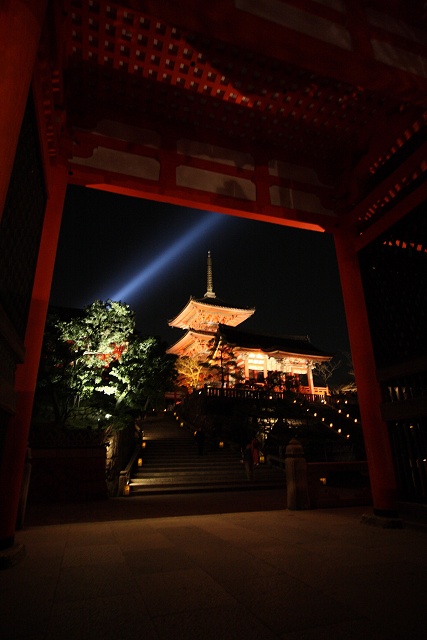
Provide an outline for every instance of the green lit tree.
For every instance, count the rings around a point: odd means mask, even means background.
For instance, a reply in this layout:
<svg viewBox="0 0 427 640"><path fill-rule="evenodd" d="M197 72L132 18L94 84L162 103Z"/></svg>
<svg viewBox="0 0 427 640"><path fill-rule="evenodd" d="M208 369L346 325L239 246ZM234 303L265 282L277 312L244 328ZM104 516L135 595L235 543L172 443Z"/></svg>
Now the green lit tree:
<svg viewBox="0 0 427 640"><path fill-rule="evenodd" d="M53 315L49 316L46 328L38 379L38 387L52 408L55 423L64 424L73 417L83 414L85 418L95 419L102 426L107 423L119 429L131 421L135 411L141 412L158 399L174 378L174 357L166 354L166 348L157 337L141 338L135 334L135 314L128 306L119 302L97 300L86 308L82 314L66 322Z"/></svg>
<svg viewBox="0 0 427 640"><path fill-rule="evenodd" d="M106 385L98 390L103 393L114 398L114 414L119 418L123 413L132 410L132 414L145 412L150 408L155 409L162 406L165 392L173 389L173 382L176 377L175 361L176 357L166 353L167 345L158 338L153 336L145 337L135 336L129 343L120 360L112 364L108 371L106 379Z"/></svg>
<svg viewBox="0 0 427 640"><path fill-rule="evenodd" d="M135 313L125 304L118 302L97 300L85 308L83 316L75 318L68 322L59 322L58 326L61 340L70 344L74 354L71 366L77 366L80 386L80 398L89 398L98 389L104 387L106 371L111 363L119 361L128 346L128 342L135 330Z"/></svg>

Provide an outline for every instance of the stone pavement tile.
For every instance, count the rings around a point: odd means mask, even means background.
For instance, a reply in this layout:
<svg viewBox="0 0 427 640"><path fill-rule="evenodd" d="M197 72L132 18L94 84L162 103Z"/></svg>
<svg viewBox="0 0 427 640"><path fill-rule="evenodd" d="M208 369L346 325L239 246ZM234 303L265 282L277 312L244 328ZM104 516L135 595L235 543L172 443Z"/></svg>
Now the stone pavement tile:
<svg viewBox="0 0 427 640"><path fill-rule="evenodd" d="M284 573L290 576L321 591L326 589L334 581L339 569L336 564L331 563L327 563L319 556L297 546L279 545L251 548L250 551L254 556L276 568L277 572Z"/></svg>
<svg viewBox="0 0 427 640"><path fill-rule="evenodd" d="M215 640L277 640L277 636L273 633L254 616L243 607L231 605L226 605L212 609L205 609L201 608L174 614L155 617L153 621L160 640L187 640L192 639Z"/></svg>
<svg viewBox="0 0 427 640"><path fill-rule="evenodd" d="M19 586L2 593L0 600L0 636L3 640L38 633L44 633L48 620L53 602L56 585L56 579L40 578L37 583L34 579L30 585L25 587Z"/></svg>
<svg viewBox="0 0 427 640"><path fill-rule="evenodd" d="M271 544L272 538L268 535L268 531L264 531L264 535L253 531L243 526L241 526L224 521L217 518L216 520L212 519L212 521L204 521L199 524L199 527L222 540L244 548L250 546L259 546L265 544Z"/></svg>
<svg viewBox="0 0 427 640"><path fill-rule="evenodd" d="M116 531L113 531L117 543L124 552L129 551L134 551L144 549L163 549L167 547L173 546L173 543L161 533L148 529L139 531L131 530L128 532L122 532L118 535Z"/></svg>
<svg viewBox="0 0 427 640"><path fill-rule="evenodd" d="M16 541L27 545L39 546L41 554L45 548L47 551L51 545L61 545L64 547L68 539L69 531L69 525L53 525L49 526L30 527L16 532Z"/></svg>
<svg viewBox="0 0 427 640"><path fill-rule="evenodd" d="M133 591L136 585L131 572L125 562L112 564L90 565L67 567L62 568L58 581L57 590L55 596L55 602L59 602L64 600L75 601L80 601L97 597L106 597L116 595L123 595Z"/></svg>
<svg viewBox="0 0 427 640"><path fill-rule="evenodd" d="M123 536L128 534L137 535L137 534L144 535L149 532L153 531L150 521L146 520L132 519L127 520L109 521L107 524L112 533L117 537L121 539Z"/></svg>
<svg viewBox="0 0 427 640"><path fill-rule="evenodd" d="M175 545L183 547L208 547L212 545L222 546L223 541L209 531L190 522L182 524L168 520L157 524L156 529L159 532ZM203 518L200 518L200 522L203 522Z"/></svg>
<svg viewBox="0 0 427 640"><path fill-rule="evenodd" d="M366 618L360 618L349 622L345 622L336 624L328 624L298 631L282 634L279 640L402 640L402 635L397 635L389 628L385 628L383 624L378 624Z"/></svg>
<svg viewBox="0 0 427 640"><path fill-rule="evenodd" d="M233 597L255 614L278 635L288 632L312 628L312 627L335 623L348 622L360 618L360 614L346 604L338 601L286 574L279 574L272 576L261 576L256 579L243 580L233 585L227 584L227 589Z"/></svg>
<svg viewBox="0 0 427 640"><path fill-rule="evenodd" d="M167 547L154 549L140 549L128 552L124 552L124 556L131 572L135 574L148 574L174 571L182 569L192 568L196 565L193 560L181 550L171 546Z"/></svg>
<svg viewBox="0 0 427 640"><path fill-rule="evenodd" d="M309 527L295 526L295 522L290 518L284 518L270 517L270 513L265 514L259 514L260 517L241 522L241 526L245 526L253 532L257 533L261 536L268 535L268 537L288 544L317 543L327 542L329 538L328 533L317 527ZM240 521L236 520L236 524Z"/></svg>
<svg viewBox="0 0 427 640"><path fill-rule="evenodd" d="M121 549L118 544L90 544L86 545L79 545L67 546L64 551L62 567L75 567L89 565L98 565L123 563L125 559Z"/></svg>
<svg viewBox="0 0 427 640"><path fill-rule="evenodd" d="M0 593L15 588L23 589L32 587L37 588L38 583L44 580L57 579L62 562L63 552L63 545L51 545L47 548L42 549L29 544L26 547L26 555L20 563L4 571L0 571Z"/></svg>
<svg viewBox="0 0 427 640"><path fill-rule="evenodd" d="M13 640L15 640L15 638L19 638L19 640L45 640L45 635L46 635L44 630L40 630L39 632L35 632L34 630L28 635L26 634L17 636L13 636ZM0 637L3 639L8 640L8 638L10 637L1 635ZM0 632L1 630L1 625L0 627Z"/></svg>
<svg viewBox="0 0 427 640"><path fill-rule="evenodd" d="M351 606L362 615L394 629L412 640L426 638L427 610L427 602L426 579L422 569L415 564L411 567L406 563L378 564L350 568L346 573L341 572L335 583L330 589L330 595L338 601L347 603L351 602Z"/></svg>
<svg viewBox="0 0 427 640"><path fill-rule="evenodd" d="M378 557L386 561L392 559L396 561L409 561L415 558L417 563L427 567L427 545L426 543L427 537L425 532L411 531L402 530L398 536L394 536L378 549Z"/></svg>
<svg viewBox="0 0 427 640"><path fill-rule="evenodd" d="M236 604L235 600L212 578L199 568L190 568L192 569L180 570L142 576L138 576L137 580L140 592L151 616L157 616L207 608Z"/></svg>
<svg viewBox="0 0 427 640"><path fill-rule="evenodd" d="M158 636L155 631L141 596L137 592L124 595L101 598L90 598L81 602L63 602L54 606L51 617L47 626L46 640L142 640L158 640Z"/></svg>
<svg viewBox="0 0 427 640"><path fill-rule="evenodd" d="M331 539L327 544L323 543L315 543L298 545L302 551L315 556L322 562L329 564L334 564L343 567L354 565L367 564L378 561L378 549L370 547L365 548L359 545L350 544L345 541L338 539Z"/></svg>
<svg viewBox="0 0 427 640"><path fill-rule="evenodd" d="M69 526L69 535L67 541L67 545L83 545L106 544L114 544L116 541L108 524L106 523L86 523L82 524L74 524Z"/></svg>
<svg viewBox="0 0 427 640"><path fill-rule="evenodd" d="M213 549L195 548L186 548L185 551L198 565L221 584L225 584L241 580L246 580L260 576L271 575L277 573L277 569L273 566L260 560L244 550L224 543L213 551Z"/></svg>

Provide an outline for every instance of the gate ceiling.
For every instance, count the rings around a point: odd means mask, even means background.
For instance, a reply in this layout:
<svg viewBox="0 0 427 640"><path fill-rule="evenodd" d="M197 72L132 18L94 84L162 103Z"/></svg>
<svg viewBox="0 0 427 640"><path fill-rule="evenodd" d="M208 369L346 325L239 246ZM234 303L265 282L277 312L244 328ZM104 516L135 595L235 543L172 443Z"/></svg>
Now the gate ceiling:
<svg viewBox="0 0 427 640"><path fill-rule="evenodd" d="M403 16L398 2L335 0L218 0L209 4L194 0L130 0L119 4L102 0L62 0L55 3L42 44L38 69L47 147L51 163L65 158L69 163L72 182L114 191L312 229L331 231L338 226L351 226L358 235L366 232L392 209L397 218L406 212L405 199L415 204L425 198L427 69L426 34L419 2L402 3L409 11Z"/></svg>

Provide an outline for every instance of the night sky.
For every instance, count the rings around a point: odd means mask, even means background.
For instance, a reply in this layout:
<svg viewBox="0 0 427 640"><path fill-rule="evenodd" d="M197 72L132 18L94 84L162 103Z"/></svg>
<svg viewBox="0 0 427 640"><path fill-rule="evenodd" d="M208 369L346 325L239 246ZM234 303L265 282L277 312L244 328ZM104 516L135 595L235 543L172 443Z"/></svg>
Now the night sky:
<svg viewBox="0 0 427 640"><path fill-rule="evenodd" d="M122 299L136 312L137 327L143 335L158 335L172 345L183 335L182 330L169 327L168 323L186 304L190 297L203 298L207 287L207 252L211 251L213 267L213 289L217 297L233 307L255 307L255 314L241 325L241 329L278 335L308 335L315 346L328 352L349 351L346 323L333 240L330 235L187 208L113 194L82 187L68 186L51 293L50 305L82 308L97 299ZM136 276L146 274L145 281L137 284L133 291L117 298L117 294ZM205 228L193 234L203 224Z"/></svg>

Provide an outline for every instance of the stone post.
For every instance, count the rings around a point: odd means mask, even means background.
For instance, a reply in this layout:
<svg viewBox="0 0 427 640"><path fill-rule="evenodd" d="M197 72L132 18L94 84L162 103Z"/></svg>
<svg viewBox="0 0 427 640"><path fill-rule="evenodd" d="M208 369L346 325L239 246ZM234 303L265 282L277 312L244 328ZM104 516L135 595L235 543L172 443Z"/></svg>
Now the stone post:
<svg viewBox="0 0 427 640"><path fill-rule="evenodd" d="M310 505L308 489L307 472L307 467L302 446L296 439L291 439L286 448L286 456L285 463L287 490L287 508L290 510L302 510L309 509Z"/></svg>

